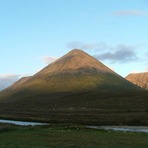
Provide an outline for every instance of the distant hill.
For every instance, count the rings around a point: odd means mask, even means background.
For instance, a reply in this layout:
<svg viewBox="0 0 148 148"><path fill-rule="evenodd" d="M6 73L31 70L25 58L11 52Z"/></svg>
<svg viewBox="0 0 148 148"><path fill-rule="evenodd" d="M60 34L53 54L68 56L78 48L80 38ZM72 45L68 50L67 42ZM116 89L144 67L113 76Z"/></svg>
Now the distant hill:
<svg viewBox="0 0 148 148"><path fill-rule="evenodd" d="M133 120L139 120L140 111L137 114L137 110L142 111L141 118L147 107L147 100L145 96L145 91L141 88L131 83L123 78L103 64L88 54L81 50L76 49L71 51L46 67L34 75L30 77L22 79L3 91L0 92L0 116L4 118L11 118L37 120L52 122L76 123L95 124L120 124L133 122ZM133 113L129 118L129 113L135 112L133 117ZM141 93L145 97L141 99Z"/></svg>
<svg viewBox="0 0 148 148"><path fill-rule="evenodd" d="M146 89L148 89L148 72L143 72L145 73L139 73L129 74L126 78L126 79L134 84Z"/></svg>

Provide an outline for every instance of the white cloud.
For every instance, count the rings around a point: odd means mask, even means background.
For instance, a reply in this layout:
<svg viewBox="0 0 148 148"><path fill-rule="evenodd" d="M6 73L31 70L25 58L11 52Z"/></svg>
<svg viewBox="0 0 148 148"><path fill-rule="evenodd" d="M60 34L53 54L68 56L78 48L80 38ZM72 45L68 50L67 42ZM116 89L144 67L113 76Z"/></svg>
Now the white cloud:
<svg viewBox="0 0 148 148"><path fill-rule="evenodd" d="M20 77L20 75L14 74L0 74L0 90L4 89L8 87L18 80Z"/></svg>
<svg viewBox="0 0 148 148"><path fill-rule="evenodd" d="M113 12L114 15L123 16L148 16L148 11L136 10L121 10Z"/></svg>
<svg viewBox="0 0 148 148"><path fill-rule="evenodd" d="M51 57L47 56L43 56L41 59L47 64L49 64L55 61L57 58L52 56Z"/></svg>

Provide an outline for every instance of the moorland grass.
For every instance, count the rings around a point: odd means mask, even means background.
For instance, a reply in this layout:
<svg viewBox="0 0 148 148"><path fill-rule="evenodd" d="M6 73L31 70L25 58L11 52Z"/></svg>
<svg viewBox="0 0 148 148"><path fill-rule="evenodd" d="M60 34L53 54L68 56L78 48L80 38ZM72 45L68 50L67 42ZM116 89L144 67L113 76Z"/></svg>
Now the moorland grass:
<svg viewBox="0 0 148 148"><path fill-rule="evenodd" d="M34 121L54 123L72 123L76 124L95 125L138 125L136 126L144 125L148 125L148 93L145 93L138 95L127 94L130 95L126 97L121 94L118 95L110 94L109 98L106 94L88 93L70 94L66 94L46 94L41 96L35 95L31 96L27 98L22 98L16 102L12 102L0 103L0 118L5 119L19 120L30 121Z"/></svg>
<svg viewBox="0 0 148 148"><path fill-rule="evenodd" d="M89 129L83 126L69 125L56 125L44 126L30 127L32 126L27 127L23 127L10 125L6 125L2 124L1 126L0 124L0 146L1 148L6 147L17 148L15 147L22 148L29 148L33 147L44 148L48 147L48 148L52 147L57 148L73 147L84 148L147 148L148 144L148 134L144 133L139 133L121 132L107 131L101 130Z"/></svg>

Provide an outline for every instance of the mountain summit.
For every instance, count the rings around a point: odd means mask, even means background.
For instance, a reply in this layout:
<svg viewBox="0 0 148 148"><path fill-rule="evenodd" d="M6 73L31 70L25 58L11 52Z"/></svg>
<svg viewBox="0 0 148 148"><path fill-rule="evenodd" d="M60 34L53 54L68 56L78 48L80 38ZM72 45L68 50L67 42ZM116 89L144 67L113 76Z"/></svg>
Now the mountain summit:
<svg viewBox="0 0 148 148"><path fill-rule="evenodd" d="M45 68L40 72L35 75L40 75L44 74L49 75L61 74L70 73L68 74L77 73L109 73L113 73L113 71L112 71L100 62L95 59L94 58L83 51L78 49L74 49L62 57L60 58L56 61Z"/></svg>

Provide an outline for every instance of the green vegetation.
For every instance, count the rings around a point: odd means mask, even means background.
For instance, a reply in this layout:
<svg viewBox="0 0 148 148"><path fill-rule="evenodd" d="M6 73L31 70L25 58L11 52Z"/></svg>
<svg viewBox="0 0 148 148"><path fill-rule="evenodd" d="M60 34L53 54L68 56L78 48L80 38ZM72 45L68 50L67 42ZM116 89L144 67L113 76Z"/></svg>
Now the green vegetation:
<svg viewBox="0 0 148 148"><path fill-rule="evenodd" d="M148 94L144 93L139 95L128 94L128 96L124 97L124 94L112 94L108 97L105 93L100 94L96 92L92 93L83 93L73 94L69 93L61 94L60 93L54 94L45 94L41 96L39 95L32 95L28 97L20 97L19 100L12 102L8 102L0 103L0 118L9 119L39 121L47 122L52 123L70 123L90 125L148 125Z"/></svg>
<svg viewBox="0 0 148 148"><path fill-rule="evenodd" d="M39 147L46 148L46 147L63 148L67 147L67 148L71 147L86 148L135 148L147 148L148 144L148 134L144 133L138 133L122 132L118 132L99 130L89 129L82 126L68 125L70 126L62 125L53 125L41 127L22 127L10 125L1 124L0 127L0 146L1 148L5 147L14 148L20 147L23 148Z"/></svg>
<svg viewBox="0 0 148 148"><path fill-rule="evenodd" d="M29 90L33 92L31 93L37 93L39 94L57 92L77 92L92 91L105 92L103 91L110 92L119 92L117 91L124 92L128 92L143 91L140 88L130 83L124 79L114 74L110 73L103 73L105 74L99 73L87 73L83 74L80 72L76 72L78 73L70 74L62 74L51 76L48 75L37 78L36 77L31 81L24 85L28 91Z"/></svg>

